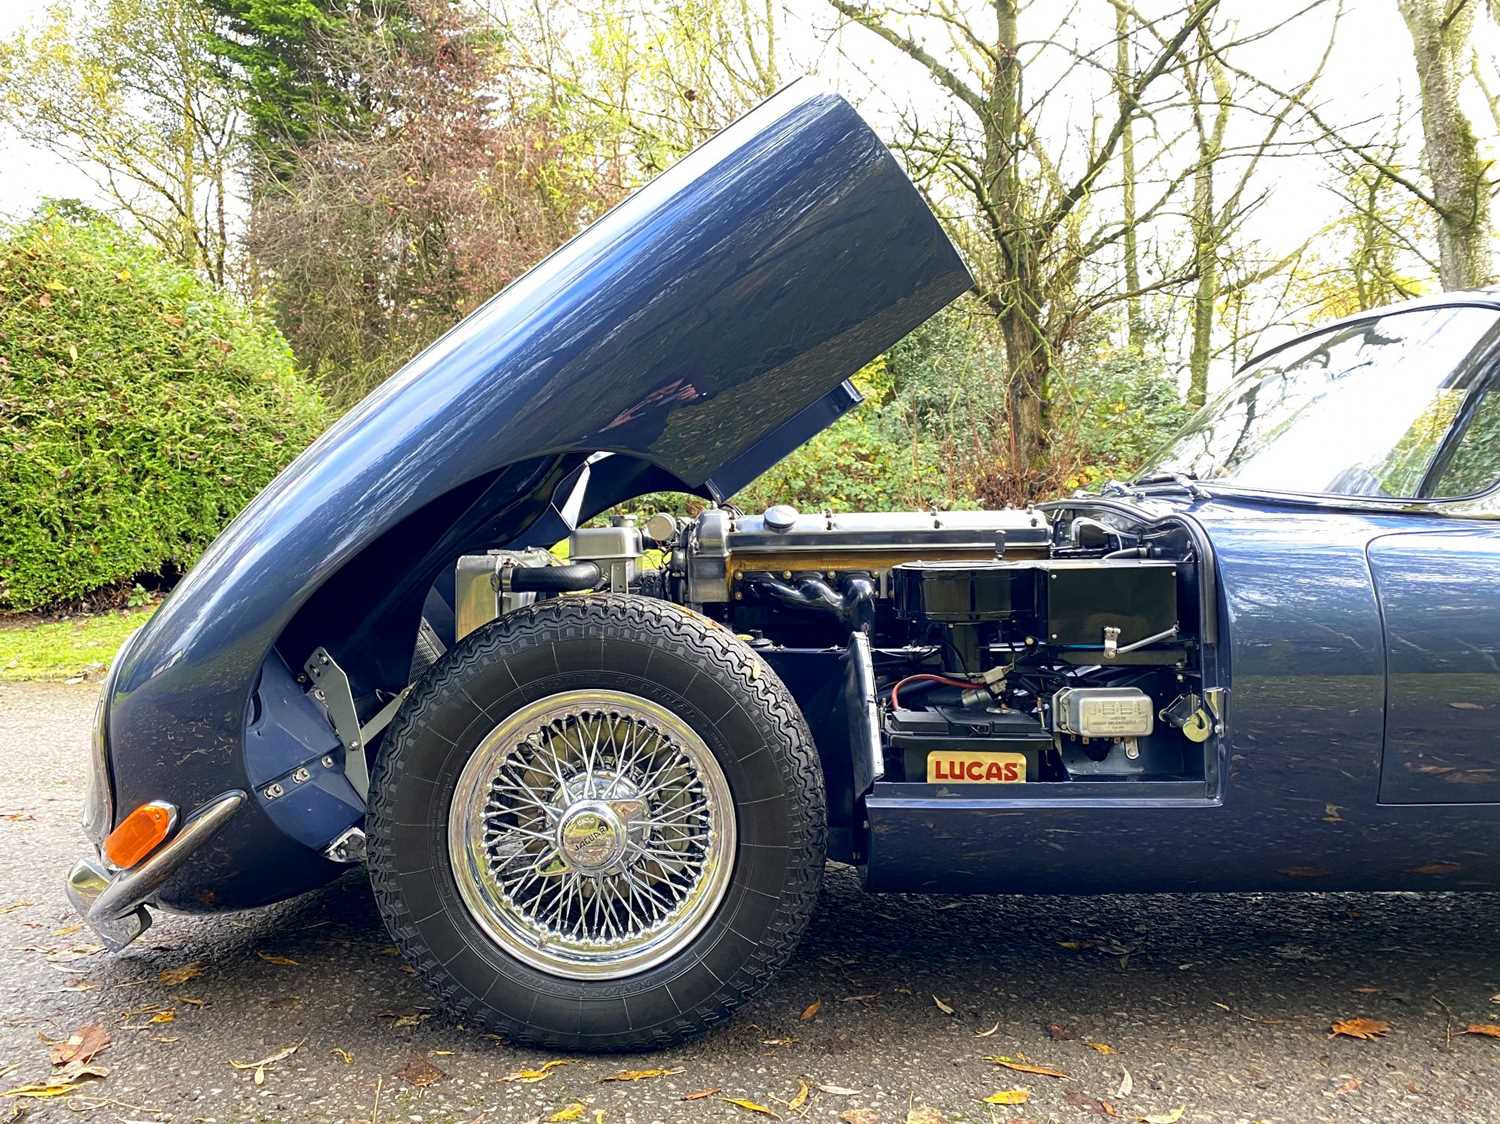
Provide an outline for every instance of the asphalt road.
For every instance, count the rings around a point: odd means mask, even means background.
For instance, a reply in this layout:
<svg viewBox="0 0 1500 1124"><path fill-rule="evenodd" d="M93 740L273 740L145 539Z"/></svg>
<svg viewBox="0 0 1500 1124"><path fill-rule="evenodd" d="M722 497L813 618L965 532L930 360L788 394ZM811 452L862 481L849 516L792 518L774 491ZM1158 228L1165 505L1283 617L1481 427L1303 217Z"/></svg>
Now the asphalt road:
<svg viewBox="0 0 1500 1124"><path fill-rule="evenodd" d="M23 1103L29 1120L520 1122L561 1114L588 1123L771 1120L723 1099L742 1098L786 1116L802 1082L809 1084L804 1119L897 1122L925 1106L949 1122L1166 1120L1181 1106L1183 1122L1405 1121L1427 1123L1500 1121L1500 1040L1460 1033L1470 1023L1500 1023L1500 898L1486 894L944 899L864 895L852 870L830 867L823 901L798 956L772 987L723 1032L663 1055L573 1059L534 1082L503 1079L550 1059L453 1023L401 967L358 871L332 887L268 911L209 919L165 917L125 954L108 958L69 913L60 885L79 849L80 784L93 689L58 685L0 685L0 1091L48 1079L49 1043L90 1022L102 1023L114 1041L95 1061L110 1072L57 1099L0 1098L0 1120ZM1331 1023L1353 1016L1389 1022L1388 1035L1368 1041L1329 1037ZM1065 1071L1063 1079L1007 1070L985 1061L999 1054ZM1017 1087L1031 1094L1024 1105L993 1107L980 1098ZM614 1073L651 1068L680 1071L631 1083L601 1081ZM172 987L159 974L192 965L202 973ZM296 1051L255 1071L230 1064L270 1058L295 1045ZM1130 862L1100 838L1100 862Z"/></svg>

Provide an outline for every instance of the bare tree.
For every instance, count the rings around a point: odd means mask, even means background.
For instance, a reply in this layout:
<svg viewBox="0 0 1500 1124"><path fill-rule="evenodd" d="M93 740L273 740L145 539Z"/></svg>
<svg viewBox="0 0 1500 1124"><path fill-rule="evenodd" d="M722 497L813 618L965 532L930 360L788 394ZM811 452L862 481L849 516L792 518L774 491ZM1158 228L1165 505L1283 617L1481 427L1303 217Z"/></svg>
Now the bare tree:
<svg viewBox="0 0 1500 1124"><path fill-rule="evenodd" d="M627 186L657 173L782 85L778 14L781 0L682 0L665 6L633 0L606 0L576 11L534 0L487 0L491 17L505 32L513 58L532 73L561 127L595 152L609 153L608 165L627 174Z"/></svg>
<svg viewBox="0 0 1500 1124"><path fill-rule="evenodd" d="M943 174L956 184L973 206L973 232L984 259L978 263L979 294L997 318L1005 345L1008 368L1008 419L1014 459L1021 465L1038 464L1046 447L1048 379L1060 344L1083 316L1109 301L1127 299L1152 286L1117 292L1081 307L1074 298L1079 272L1090 257L1124 237L1123 223L1085 232L1082 219L1093 194L1113 161L1130 121L1145 112L1159 82L1180 66L1181 53L1219 0L1193 0L1167 20L1142 20L1143 26L1160 28L1147 59L1120 92L1116 113L1090 132L1079 167L1067 175L1035 134L1030 111L1039 98L1026 87L1025 76L1032 47L1023 42L1017 0L994 0L990 27L969 22L957 9L942 1L930 9L960 44L967 75L925 46L910 26L914 15L844 0L828 0L841 15L873 33L922 67L963 108L966 120L943 135L920 129L901 143L920 175ZM1087 52L1078 52L1063 77L1094 62Z"/></svg>
<svg viewBox="0 0 1500 1124"><path fill-rule="evenodd" d="M1120 142L1121 160L1121 187L1123 280L1128 293L1126 322L1127 342L1130 347L1140 349L1143 331L1142 304L1139 262L1139 236L1136 193L1137 179L1135 144L1135 112L1130 98L1135 71L1132 57L1131 12L1127 4L1115 4L1115 24L1116 46L1115 81L1119 115L1123 123Z"/></svg>
<svg viewBox="0 0 1500 1124"><path fill-rule="evenodd" d="M1206 401L1209 367L1215 355L1214 337L1219 303L1276 275L1298 258L1303 247L1242 273L1227 287L1222 278L1221 262L1238 230L1263 197L1253 192L1256 173L1264 160L1280 151L1277 146L1298 108L1318 82L1329 59L1339 23L1336 15L1318 62L1298 89L1255 112L1263 125L1258 137L1243 148L1235 161L1225 161L1226 136L1234 111L1249 101L1222 60L1216 41L1220 32L1207 20L1196 29L1197 50L1183 71L1198 149L1189 215L1196 279L1192 293L1187 404L1194 409Z"/></svg>
<svg viewBox="0 0 1500 1124"><path fill-rule="evenodd" d="M117 206L179 261L202 270L218 285L226 282L230 242L225 206L239 148L239 112L205 45L208 17L193 0L90 0L80 9L54 6L43 24L0 45L0 118L22 137L52 151L88 175Z"/></svg>
<svg viewBox="0 0 1500 1124"><path fill-rule="evenodd" d="M1473 61L1472 43L1477 0L1399 0L1398 6L1412 39L1420 93L1425 162L1431 186L1430 204L1436 216L1441 280L1445 289L1473 288L1488 284L1493 277L1490 162L1481 158L1474 128L1460 102L1460 89Z"/></svg>
<svg viewBox="0 0 1500 1124"><path fill-rule="evenodd" d="M1194 381L1193 398L1202 399L1219 288L1217 262L1249 211L1260 202L1255 180L1263 160L1309 142L1286 129L1294 98L1236 89L1218 56L1289 27L1322 2L1311 0L1250 30L1216 27L1219 0L1190 0L1150 15L1127 0L1023 9L1018 0L993 0L982 6L961 6L959 0L913 0L909 6L860 0L827 0L847 23L866 29L925 71L954 107L949 122L910 118L897 146L970 255L981 297L996 318L1005 345L1009 384L1009 454L1020 467L1043 465L1051 426L1049 378L1068 344L1093 316L1122 303L1128 343L1140 345L1144 297L1197 285L1194 308L1201 377ZM1187 253L1157 260L1148 277L1141 263L1141 236L1177 229L1186 218ZM1086 36L1108 26L1114 37L1097 46L1084 45ZM1057 21L1043 30L1021 24L1050 13ZM1124 279L1102 268L1117 253ZM1064 125L1046 124L1066 112Z"/></svg>

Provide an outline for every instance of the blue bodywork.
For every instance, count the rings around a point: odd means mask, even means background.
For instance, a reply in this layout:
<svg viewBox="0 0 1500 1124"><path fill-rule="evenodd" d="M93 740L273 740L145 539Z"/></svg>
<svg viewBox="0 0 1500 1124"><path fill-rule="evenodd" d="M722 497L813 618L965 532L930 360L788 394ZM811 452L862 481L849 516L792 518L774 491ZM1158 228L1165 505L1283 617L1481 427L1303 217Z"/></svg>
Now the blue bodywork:
<svg viewBox="0 0 1500 1124"><path fill-rule="evenodd" d="M1125 508L1144 518L1185 517L1202 528L1213 545L1219 637L1205 668L1206 680L1227 690L1226 722L1217 742L1217 772L1204 780L1136 784L1127 798L1079 801L1031 784L1002 799L977 794L963 806L916 791L928 786L877 785L867 803L874 888L891 890L1076 892L1500 888L1500 850L1490 844L1500 820L1500 743L1493 734L1500 710L1500 524L1427 512L1340 509L1288 497L1230 496L1196 499L1068 500L1079 511Z"/></svg>
<svg viewBox="0 0 1500 1124"><path fill-rule="evenodd" d="M154 899L176 910L239 908L288 897L337 873L321 848L363 813L344 770L342 745L295 677L310 652L326 647L346 670L363 720L405 687L422 608L463 553L557 542L578 522L636 494L673 488L717 500L733 492L859 402L846 378L972 284L959 256L890 154L843 100L799 83L773 98L628 200L427 349L308 449L229 527L122 654L103 707L115 819L145 801L168 798L187 813L231 789L253 797ZM1116 795L1079 797L1057 782L960 791L876 780L855 749L858 731L840 724L855 678L848 652L833 648L770 658L804 707L838 714L818 743L828 772L833 853L862 862L872 889L952 891L1500 888L1500 526L1483 511L1158 486L1062 502L1074 513L1174 524L1199 545L1186 594L1201 602L1201 683L1226 701L1199 777L1131 782ZM302 769L312 777L276 799L265 794Z"/></svg>
<svg viewBox="0 0 1500 1124"><path fill-rule="evenodd" d="M423 602L459 555L488 548L554 543L571 529L560 510L594 455L602 453L570 515L581 520L642 492L673 488L715 499L733 492L860 401L846 378L972 285L969 273L936 220L883 144L843 99L799 82L765 103L650 183L431 345L297 458L216 541L120 657L105 716L116 816L148 800L168 798L187 811L230 789L249 789L256 797L157 897L180 911L249 906L290 896L338 872L309 842L325 842L358 818L359 806L317 709L288 684L308 653L320 644L336 654L365 709L405 687ZM318 783L298 789L298 804L265 799L265 781L307 767Z"/></svg>

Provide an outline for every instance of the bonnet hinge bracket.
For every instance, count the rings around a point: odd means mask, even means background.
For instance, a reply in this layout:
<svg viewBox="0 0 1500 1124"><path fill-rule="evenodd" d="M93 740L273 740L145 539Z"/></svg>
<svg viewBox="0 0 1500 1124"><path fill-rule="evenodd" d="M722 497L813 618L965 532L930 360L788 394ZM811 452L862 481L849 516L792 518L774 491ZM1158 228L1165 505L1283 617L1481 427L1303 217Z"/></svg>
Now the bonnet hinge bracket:
<svg viewBox="0 0 1500 1124"><path fill-rule="evenodd" d="M364 748L365 741L354 702L349 678L324 647L315 649L304 664L304 671L311 685L310 694L326 711L336 734L344 749L344 773L362 800L368 800L369 774Z"/></svg>

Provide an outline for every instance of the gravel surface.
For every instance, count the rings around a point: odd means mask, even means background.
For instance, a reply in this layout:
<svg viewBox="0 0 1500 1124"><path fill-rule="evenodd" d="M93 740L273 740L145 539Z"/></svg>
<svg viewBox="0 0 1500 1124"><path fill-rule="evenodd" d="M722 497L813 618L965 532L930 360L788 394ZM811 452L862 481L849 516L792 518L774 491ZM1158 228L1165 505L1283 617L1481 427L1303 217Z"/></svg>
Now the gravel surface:
<svg viewBox="0 0 1500 1124"><path fill-rule="evenodd" d="M910 1108L928 1106L949 1122L1160 1120L1243 1122L1370 1121L1436 1124L1500 1121L1500 1040L1461 1034L1470 1023L1500 1023L1500 897L1440 894L958 899L863 895L854 871L830 866L823 900L799 954L768 991L719 1034L662 1055L574 1059L534 1083L503 1079L548 1059L451 1022L394 955L361 873L275 909L204 920L165 916L127 953L107 958L71 915L61 889L66 869L84 847L77 825L92 687L0 685L0 1090L47 1079L48 1043L91 1021L104 1024L114 1041L97 1059L110 1073L57 1100L0 1099L0 1120L22 1103L30 1120L516 1122L561 1117L608 1124L771 1120L722 1098L742 1098L783 1114L806 1081L805 1120L905 1121ZM1388 1035L1368 1042L1328 1036L1332 1021L1359 1016L1390 1023ZM985 1061L997 1054L1066 1071L1066 1079L1009 1071ZM1027 1104L995 1108L980 1099L1012 1087L1030 1091ZM650 1067L677 1072L632 1083L601 1081L616 1072ZM160 972L194 964L202 974L174 987L162 984ZM230 1064L261 1059L298 1047L257 1074ZM1130 862L1099 839L1100 862Z"/></svg>

